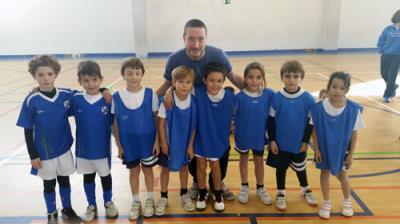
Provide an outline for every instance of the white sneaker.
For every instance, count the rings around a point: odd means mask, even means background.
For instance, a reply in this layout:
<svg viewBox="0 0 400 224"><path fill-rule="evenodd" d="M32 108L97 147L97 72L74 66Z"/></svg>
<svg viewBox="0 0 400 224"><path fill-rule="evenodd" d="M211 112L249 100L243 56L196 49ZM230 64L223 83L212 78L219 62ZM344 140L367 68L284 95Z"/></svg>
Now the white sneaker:
<svg viewBox="0 0 400 224"><path fill-rule="evenodd" d="M140 201L134 201L131 206L128 217L129 220L135 220L139 218L141 214L142 210L141 203Z"/></svg>
<svg viewBox="0 0 400 224"><path fill-rule="evenodd" d="M319 214L319 216L323 219L328 219L330 218L331 204L329 201L324 201L318 214Z"/></svg>
<svg viewBox="0 0 400 224"><path fill-rule="evenodd" d="M97 210L96 206L92 205L89 205L86 209L86 211L83 218L85 222L89 222L95 219L96 217L97 219Z"/></svg>
<svg viewBox="0 0 400 224"><path fill-rule="evenodd" d="M277 209L281 211L285 211L287 208L286 202L286 198L285 195L282 194L278 194L276 200L276 205Z"/></svg>
<svg viewBox="0 0 400 224"><path fill-rule="evenodd" d="M225 208L224 203L224 202L222 199L221 202L219 202L215 201L214 204L214 210L217 212L223 212Z"/></svg>
<svg viewBox="0 0 400 224"><path fill-rule="evenodd" d="M206 201L206 200L201 201L198 199L196 203L196 210L202 211L206 209L207 206Z"/></svg>
<svg viewBox="0 0 400 224"><path fill-rule="evenodd" d="M233 192L231 192L227 186L222 182L222 188L221 186L222 193L222 197L225 199L223 200L230 201L235 200L235 196Z"/></svg>
<svg viewBox="0 0 400 224"><path fill-rule="evenodd" d="M191 199L191 196L187 193L185 194L180 197L182 205L185 211L190 212L194 211L196 208Z"/></svg>
<svg viewBox="0 0 400 224"><path fill-rule="evenodd" d="M161 216L165 214L166 209L168 206L168 198L164 197L161 197L158 201L155 208L155 215L157 216Z"/></svg>
<svg viewBox="0 0 400 224"><path fill-rule="evenodd" d="M199 192L198 184L199 183L193 182L190 190L191 199L194 200L196 200L198 198Z"/></svg>
<svg viewBox="0 0 400 224"><path fill-rule="evenodd" d="M343 200L342 211L342 215L348 217L350 217L354 215L354 212L352 208L352 204L351 200Z"/></svg>
<svg viewBox="0 0 400 224"><path fill-rule="evenodd" d="M238 195L238 201L241 203L247 203L249 198L249 187L245 185L242 185L240 191Z"/></svg>
<svg viewBox="0 0 400 224"><path fill-rule="evenodd" d="M260 200L266 205L271 205L272 203L272 199L268 193L264 188L260 188L256 190L256 193Z"/></svg>
<svg viewBox="0 0 400 224"><path fill-rule="evenodd" d="M154 214L154 202L153 198L147 198L145 201L145 206L143 214L143 216L147 218L153 216Z"/></svg>
<svg viewBox="0 0 400 224"><path fill-rule="evenodd" d="M116 206L112 201L109 201L105 203L105 208L106 218L111 219L117 218L118 216L118 210Z"/></svg>
<svg viewBox="0 0 400 224"><path fill-rule="evenodd" d="M311 190L307 189L309 190L303 191L305 192L301 191L301 193L304 197L307 203L312 206L317 206L318 204L318 202L316 198L313 194Z"/></svg>

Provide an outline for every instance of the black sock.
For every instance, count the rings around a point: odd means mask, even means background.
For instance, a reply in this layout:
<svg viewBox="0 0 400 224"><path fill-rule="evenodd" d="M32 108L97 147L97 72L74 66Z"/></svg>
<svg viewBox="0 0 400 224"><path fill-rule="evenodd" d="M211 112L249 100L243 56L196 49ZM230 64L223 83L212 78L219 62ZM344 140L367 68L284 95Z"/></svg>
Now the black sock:
<svg viewBox="0 0 400 224"><path fill-rule="evenodd" d="M181 188L180 191L180 196L187 194L188 191L187 188Z"/></svg>
<svg viewBox="0 0 400 224"><path fill-rule="evenodd" d="M199 189L199 201L204 201L205 200L205 196L207 192L207 190L205 189Z"/></svg>
<svg viewBox="0 0 400 224"><path fill-rule="evenodd" d="M222 200L222 191L220 190L218 191L214 191L215 198L217 202L221 202Z"/></svg>
<svg viewBox="0 0 400 224"><path fill-rule="evenodd" d="M241 183L242 186L247 186L248 187L249 186L248 182L246 183Z"/></svg>
<svg viewBox="0 0 400 224"><path fill-rule="evenodd" d="M168 191L164 192L161 192L161 198L164 197L164 198L168 198Z"/></svg>
<svg viewBox="0 0 400 224"><path fill-rule="evenodd" d="M261 185L257 184L256 187L257 191L259 189L263 189L264 188L264 184Z"/></svg>

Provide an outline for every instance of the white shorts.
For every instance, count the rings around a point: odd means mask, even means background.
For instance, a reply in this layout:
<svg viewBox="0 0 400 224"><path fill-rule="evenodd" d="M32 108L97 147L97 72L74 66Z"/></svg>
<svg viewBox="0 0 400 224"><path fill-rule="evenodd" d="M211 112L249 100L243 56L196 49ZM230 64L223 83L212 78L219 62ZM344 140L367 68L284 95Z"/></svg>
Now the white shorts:
<svg viewBox="0 0 400 224"><path fill-rule="evenodd" d="M201 156L197 154L194 155L194 156L199 158L203 158L207 160L208 161L219 161L220 158L209 158Z"/></svg>
<svg viewBox="0 0 400 224"><path fill-rule="evenodd" d="M77 169L78 174L85 174L98 173L99 176L104 177L109 175L111 167L110 168L109 159L107 158L92 160L90 160L82 158L77 157L76 159L76 163Z"/></svg>
<svg viewBox="0 0 400 224"><path fill-rule="evenodd" d="M65 153L55 158L48 160L42 160L41 163L41 167L38 171L36 175L40 177L45 180L50 180L54 179L58 176L68 176L72 174L76 171L73 157L72 153L70 150Z"/></svg>

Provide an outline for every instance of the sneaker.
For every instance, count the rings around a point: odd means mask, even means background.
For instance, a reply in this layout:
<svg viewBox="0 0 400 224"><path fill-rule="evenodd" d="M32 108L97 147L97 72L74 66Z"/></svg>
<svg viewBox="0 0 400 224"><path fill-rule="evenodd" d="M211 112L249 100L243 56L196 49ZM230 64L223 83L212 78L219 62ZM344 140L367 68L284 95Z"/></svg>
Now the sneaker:
<svg viewBox="0 0 400 224"><path fill-rule="evenodd" d="M135 220L139 218L142 211L141 202L139 201L134 201L131 206L128 217L129 220Z"/></svg>
<svg viewBox="0 0 400 224"><path fill-rule="evenodd" d="M328 219L330 218L331 204L330 202L324 201L318 214L320 218L324 219Z"/></svg>
<svg viewBox="0 0 400 224"><path fill-rule="evenodd" d="M112 201L107 201L109 202L106 202L104 206L105 206L105 208L106 218L111 219L117 218L118 216L118 210L116 206Z"/></svg>
<svg viewBox="0 0 400 224"><path fill-rule="evenodd" d="M206 201L207 200L203 200L201 201L198 199L196 203L196 210L201 211L205 210L207 206Z"/></svg>
<svg viewBox="0 0 400 224"><path fill-rule="evenodd" d="M76 213L72 208L63 208L61 211L63 220L67 221L71 223L81 223L82 221L82 220Z"/></svg>
<svg viewBox="0 0 400 224"><path fill-rule="evenodd" d="M58 213L56 209L54 212L50 213L48 215L47 214L48 220L47 224L57 224L58 222Z"/></svg>
<svg viewBox="0 0 400 224"><path fill-rule="evenodd" d="M287 208L286 202L286 198L285 195L282 194L278 194L276 200L276 205L277 209L281 211L285 211Z"/></svg>
<svg viewBox="0 0 400 224"><path fill-rule="evenodd" d="M223 182L222 184L222 189L221 187L222 193L222 197L225 199L223 200L230 201L235 200L235 196L227 187Z"/></svg>
<svg viewBox="0 0 400 224"><path fill-rule="evenodd" d="M190 190L191 199L194 200L196 200L198 198L199 192L198 184L199 183L193 182Z"/></svg>
<svg viewBox="0 0 400 224"><path fill-rule="evenodd" d="M214 204L214 210L217 212L223 212L225 208L223 199L221 202L219 202L215 201Z"/></svg>
<svg viewBox="0 0 400 224"><path fill-rule="evenodd" d="M306 191L300 193L304 196L304 197L307 203L312 206L317 206L318 204L318 202L316 198L313 194L311 190L307 189Z"/></svg>
<svg viewBox="0 0 400 224"><path fill-rule="evenodd" d="M157 216L161 216L165 214L166 209L168 206L168 198L162 197L157 201L157 203L155 209L155 215Z"/></svg>
<svg viewBox="0 0 400 224"><path fill-rule="evenodd" d="M153 216L154 214L154 203L153 198L147 198L145 202L145 206L143 214L143 216L147 218Z"/></svg>
<svg viewBox="0 0 400 224"><path fill-rule="evenodd" d="M256 190L256 194L262 202L266 205L271 205L272 203L272 199L268 193L264 188L261 188Z"/></svg>
<svg viewBox="0 0 400 224"><path fill-rule="evenodd" d="M189 194L185 194L180 197L182 205L185 211L190 212L194 211L196 208L191 199L191 196Z"/></svg>
<svg viewBox="0 0 400 224"><path fill-rule="evenodd" d="M383 100L384 98L384 103L390 103L391 101L391 97L384 97Z"/></svg>
<svg viewBox="0 0 400 224"><path fill-rule="evenodd" d="M238 195L238 201L241 203L247 203L249 198L249 187L245 185L242 185L240 191Z"/></svg>
<svg viewBox="0 0 400 224"><path fill-rule="evenodd" d="M343 200L342 215L346 217L350 217L354 215L354 212L352 208L352 204L351 200Z"/></svg>
<svg viewBox="0 0 400 224"><path fill-rule="evenodd" d="M84 215L83 219L85 222L89 222L95 219L96 217L97 219L97 207L93 205L89 205L86 209L86 211Z"/></svg>

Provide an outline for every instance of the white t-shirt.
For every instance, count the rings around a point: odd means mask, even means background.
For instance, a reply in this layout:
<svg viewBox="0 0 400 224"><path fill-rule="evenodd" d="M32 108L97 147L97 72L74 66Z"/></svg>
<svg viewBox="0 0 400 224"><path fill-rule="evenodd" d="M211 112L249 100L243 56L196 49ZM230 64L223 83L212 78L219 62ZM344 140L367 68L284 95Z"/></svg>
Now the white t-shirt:
<svg viewBox="0 0 400 224"><path fill-rule="evenodd" d="M139 108L142 104L144 99L145 90L144 86L141 90L135 93L131 92L126 89L121 89L123 90L118 91L120 95L122 101L127 108L132 110L135 109ZM155 113L158 109L159 102L156 93L152 90L151 90L153 94L152 105L152 109ZM112 102L111 113L115 115L115 106L114 101Z"/></svg>
<svg viewBox="0 0 400 224"><path fill-rule="evenodd" d="M85 92L83 92L83 94L82 94L84 99L90 104L93 104L102 98L103 98L103 97L102 93L99 93L95 95L90 95Z"/></svg>
<svg viewBox="0 0 400 224"><path fill-rule="evenodd" d="M330 103L328 98L327 98L322 101L322 102L325 112L332 116L337 116L341 114L345 108L346 105L341 108L337 108L335 107ZM359 109L357 116L355 124L353 128L353 131L358 130L362 128L366 127L365 121L363 119L361 115L361 111ZM313 125L313 122L311 117L310 120L309 124Z"/></svg>
<svg viewBox="0 0 400 224"><path fill-rule="evenodd" d="M188 108L189 107L190 107L191 102L191 98L190 94L185 98L187 99L181 100L179 99L174 90L173 94L174 100L175 105L180 109L183 110ZM164 103L161 103L158 112L158 117L162 118L166 118L166 111Z"/></svg>

